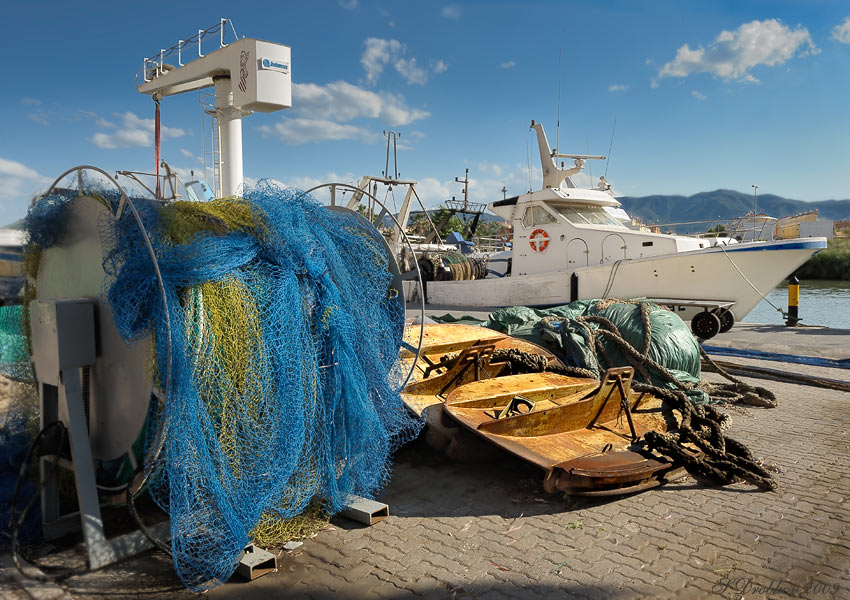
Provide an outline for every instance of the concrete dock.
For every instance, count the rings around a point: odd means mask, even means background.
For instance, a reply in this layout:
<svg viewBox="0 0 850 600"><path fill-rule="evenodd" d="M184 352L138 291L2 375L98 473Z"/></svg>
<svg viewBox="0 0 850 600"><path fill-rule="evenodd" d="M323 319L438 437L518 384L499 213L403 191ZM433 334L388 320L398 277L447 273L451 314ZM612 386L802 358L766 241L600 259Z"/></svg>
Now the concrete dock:
<svg viewBox="0 0 850 600"><path fill-rule="evenodd" d="M758 379L744 379L774 391L780 403L776 409L726 407L733 421L729 434L746 445L776 473L777 492L760 492L745 483L713 489L689 479L625 498L571 499L542 492L540 472L515 459L487 454L468 462L453 462L429 448L421 438L398 451L393 475L381 499L390 505L390 518L369 528L340 518L292 553L282 553L280 570L250 583L234 580L206 594L211 598L617 598L850 598L850 393ZM6 557L0 563L0 589L4 598L158 598L188 597L164 554L152 551L131 560L54 585L37 585L19 578ZM711 344L842 359L850 357L850 332L809 328L790 329L745 324L711 340ZM731 361L844 380L850 379L850 370L728 357Z"/></svg>

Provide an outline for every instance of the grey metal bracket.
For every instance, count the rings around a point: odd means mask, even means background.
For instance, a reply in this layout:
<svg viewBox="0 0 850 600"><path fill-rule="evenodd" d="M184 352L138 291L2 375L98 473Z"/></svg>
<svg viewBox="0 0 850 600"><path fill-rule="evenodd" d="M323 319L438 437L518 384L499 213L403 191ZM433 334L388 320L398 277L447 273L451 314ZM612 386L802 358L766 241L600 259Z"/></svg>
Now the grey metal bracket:
<svg viewBox="0 0 850 600"><path fill-rule="evenodd" d="M55 537L81 528L85 543L88 568L95 570L152 548L154 544L139 530L111 538L106 538L95 480L94 464L92 458L83 403L79 368L62 369L59 390L59 403L66 410L69 442L73 461L79 511L68 514L58 514L58 490L44 489L48 497L43 499L52 509L44 516L43 527L45 537ZM153 527L152 532L157 538L167 538L170 532L169 522L162 522Z"/></svg>
<svg viewBox="0 0 850 600"><path fill-rule="evenodd" d="M276 556L252 543L246 546L243 550L242 556L236 570L237 574L250 581L277 570L277 560Z"/></svg>
<svg viewBox="0 0 850 600"><path fill-rule="evenodd" d="M353 520L370 526L385 519L389 516L389 508L387 504L364 498L357 496L350 496L348 503L344 509L340 512L340 515Z"/></svg>
<svg viewBox="0 0 850 600"><path fill-rule="evenodd" d="M40 348L34 355L41 407L41 427L60 419L66 426L71 455L71 463L57 456L41 458L42 498L42 524L45 537L49 539L81 529L85 543L88 568L95 570L153 547L152 543L140 530L108 539L105 534L96 481L81 370L95 364L95 331L92 302L84 298L48 301L32 301L31 309L34 346ZM65 514L61 512L57 475L50 464L55 459L58 467L73 470L79 511ZM152 528L156 537L167 538L170 524L165 521Z"/></svg>

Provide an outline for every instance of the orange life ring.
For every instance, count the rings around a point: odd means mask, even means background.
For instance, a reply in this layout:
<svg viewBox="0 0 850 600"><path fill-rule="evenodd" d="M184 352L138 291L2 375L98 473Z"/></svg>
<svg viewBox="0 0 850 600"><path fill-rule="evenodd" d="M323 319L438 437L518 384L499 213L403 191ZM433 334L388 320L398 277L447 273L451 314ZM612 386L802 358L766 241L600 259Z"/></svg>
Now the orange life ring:
<svg viewBox="0 0 850 600"><path fill-rule="evenodd" d="M545 251L549 243L549 235L545 230L538 228L533 231L529 238L529 243L532 250L541 253ZM537 238L542 238L538 242Z"/></svg>

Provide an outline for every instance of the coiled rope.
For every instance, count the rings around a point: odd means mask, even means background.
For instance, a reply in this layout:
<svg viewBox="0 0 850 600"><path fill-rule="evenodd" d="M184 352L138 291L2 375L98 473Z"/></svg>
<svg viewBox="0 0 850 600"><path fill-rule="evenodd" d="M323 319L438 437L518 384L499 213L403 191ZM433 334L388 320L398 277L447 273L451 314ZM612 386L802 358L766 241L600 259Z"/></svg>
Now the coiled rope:
<svg viewBox="0 0 850 600"><path fill-rule="evenodd" d="M747 384L735 378L718 366L701 350L702 358L730 382L689 384L679 381L666 367L649 357L651 338L650 303L639 301L626 301L640 306L640 315L645 330L640 352L624 339L618 327L609 319L599 316L580 316L575 319L599 365L607 368L621 366L613 363L605 348L604 339L615 343L636 372L635 391L649 393L662 400L662 411L669 422L679 422L675 432L646 432L642 443L646 450L653 450L681 465L694 477L714 485L725 485L742 479L763 490L773 490L777 487L770 473L756 461L751 452L741 443L722 434L729 425L729 417L710 404L695 404L688 396L688 392L699 391L707 393L715 404L743 403L753 406L776 407L776 396L765 388ZM521 372L535 372L551 370L545 357L512 348L494 351L493 360L502 359ZM569 374L597 378L592 370L569 366ZM650 370L672 385L672 389L663 388L651 383ZM562 332L565 319L551 317L543 319L544 327L555 329L555 322L560 320ZM622 301L609 299L600 308Z"/></svg>

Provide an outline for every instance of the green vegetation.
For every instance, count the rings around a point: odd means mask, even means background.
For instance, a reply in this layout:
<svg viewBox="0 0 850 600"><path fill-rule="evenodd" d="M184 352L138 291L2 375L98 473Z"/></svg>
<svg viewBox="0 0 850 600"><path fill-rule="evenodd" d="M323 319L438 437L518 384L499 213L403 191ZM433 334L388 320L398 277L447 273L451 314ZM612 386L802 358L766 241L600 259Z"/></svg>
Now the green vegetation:
<svg viewBox="0 0 850 600"><path fill-rule="evenodd" d="M473 221L473 217L469 215L462 217L454 214L439 230L440 237L444 238L454 231L460 233L464 239L469 239L469 230ZM504 226L498 221L487 221L480 219L477 228L476 237L494 237L503 233ZM424 214L420 212L415 214L410 221L408 231L416 235L426 235L432 231L431 226ZM446 208L442 207L430 212L429 215L435 226L440 224L450 211Z"/></svg>
<svg viewBox="0 0 850 600"><path fill-rule="evenodd" d="M850 280L850 238L835 238L828 241L828 248L818 253L794 272L799 279L818 280Z"/></svg>
<svg viewBox="0 0 850 600"><path fill-rule="evenodd" d="M726 226L723 224L717 224L714 228L710 228L704 236L705 237L718 237L726 234Z"/></svg>
<svg viewBox="0 0 850 600"><path fill-rule="evenodd" d="M471 220L467 223L458 216L454 214L439 231L440 238L444 238L453 232L459 232L466 239L468 235L468 231ZM426 235L432 231L431 226L423 213L418 213L411 219L409 228L414 234L421 235ZM431 211L429 214L431 219L435 226L440 224L449 213L447 208L441 207L436 210Z"/></svg>

